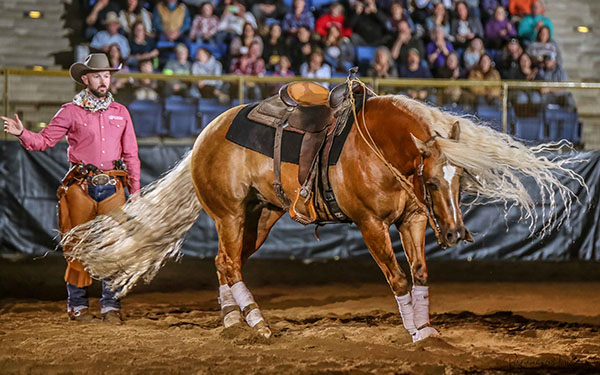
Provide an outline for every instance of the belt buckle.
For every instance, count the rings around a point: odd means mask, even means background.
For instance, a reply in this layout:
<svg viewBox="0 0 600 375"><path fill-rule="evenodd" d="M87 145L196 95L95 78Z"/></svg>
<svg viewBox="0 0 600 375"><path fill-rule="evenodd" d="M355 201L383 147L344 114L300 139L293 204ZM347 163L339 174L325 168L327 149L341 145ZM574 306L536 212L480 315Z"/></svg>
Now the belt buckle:
<svg viewBox="0 0 600 375"><path fill-rule="evenodd" d="M91 181L94 186L103 185L105 185L109 183L110 181L110 177L106 174L103 173L93 176Z"/></svg>

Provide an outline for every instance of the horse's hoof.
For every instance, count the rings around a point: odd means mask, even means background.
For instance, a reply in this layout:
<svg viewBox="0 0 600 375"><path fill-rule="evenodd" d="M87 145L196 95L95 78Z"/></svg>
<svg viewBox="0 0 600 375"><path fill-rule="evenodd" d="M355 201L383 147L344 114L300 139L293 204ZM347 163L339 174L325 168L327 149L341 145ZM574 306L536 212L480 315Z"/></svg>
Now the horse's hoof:
<svg viewBox="0 0 600 375"><path fill-rule="evenodd" d="M438 331L434 328L429 326L426 326L426 327L419 329L415 335L413 335L413 342L417 342L422 340L428 337L438 337L440 336Z"/></svg>
<svg viewBox="0 0 600 375"><path fill-rule="evenodd" d="M225 328L228 328L235 325L239 325L243 324L243 320L241 314L239 310L235 311L233 311L229 313L223 317L223 323Z"/></svg>
<svg viewBox="0 0 600 375"><path fill-rule="evenodd" d="M268 327L264 321L261 321L254 326L254 327L257 331L257 333L267 339L268 339L272 336L272 332L269 327Z"/></svg>

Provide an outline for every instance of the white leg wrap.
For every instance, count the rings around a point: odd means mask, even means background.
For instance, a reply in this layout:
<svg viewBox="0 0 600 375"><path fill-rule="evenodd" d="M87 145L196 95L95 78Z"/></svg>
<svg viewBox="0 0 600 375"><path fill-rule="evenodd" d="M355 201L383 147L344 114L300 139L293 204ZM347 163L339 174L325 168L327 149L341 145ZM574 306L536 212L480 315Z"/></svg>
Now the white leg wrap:
<svg viewBox="0 0 600 375"><path fill-rule="evenodd" d="M395 296L397 302L404 326L410 334L414 336L417 331L414 321L414 314L410 292L402 296Z"/></svg>
<svg viewBox="0 0 600 375"><path fill-rule="evenodd" d="M219 301L221 308L228 306L237 306L237 304L235 300L230 287L226 284L219 286Z"/></svg>
<svg viewBox="0 0 600 375"><path fill-rule="evenodd" d="M413 286L412 291L412 302L414 313L414 323L417 328L422 328L429 325L430 322L429 317L429 297L428 286Z"/></svg>
<svg viewBox="0 0 600 375"><path fill-rule="evenodd" d="M243 281L241 281L231 286L231 290L234 298L238 306L239 306L243 312L245 308L251 304L255 303L254 299L251 293L246 286ZM255 308L250 311L246 316L246 321L250 327L253 327L261 321L265 321L259 309Z"/></svg>
<svg viewBox="0 0 600 375"><path fill-rule="evenodd" d="M413 334L413 342L419 341L429 337L438 337L439 335L436 329L430 326L429 313L429 295L427 286L413 286L412 291L412 304L414 311L414 323L418 330L414 336Z"/></svg>
<svg viewBox="0 0 600 375"><path fill-rule="evenodd" d="M241 313L232 293L231 288L226 284L219 286L219 301L221 308L223 316L223 323L225 328L231 327L236 324L240 324L242 322L242 318ZM235 307L235 309L231 309L231 307ZM224 312L230 310L226 313ZM229 309L225 308L229 307Z"/></svg>

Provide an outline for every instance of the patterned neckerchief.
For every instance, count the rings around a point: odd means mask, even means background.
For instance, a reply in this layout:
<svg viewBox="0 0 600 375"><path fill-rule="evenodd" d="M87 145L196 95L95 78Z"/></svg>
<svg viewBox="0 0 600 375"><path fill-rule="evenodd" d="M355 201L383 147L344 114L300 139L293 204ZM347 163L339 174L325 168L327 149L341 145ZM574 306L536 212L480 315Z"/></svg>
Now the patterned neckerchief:
<svg viewBox="0 0 600 375"><path fill-rule="evenodd" d="M114 100L112 95L109 91L105 98L97 98L86 88L79 92L73 99L73 103L93 113L97 111L105 111Z"/></svg>

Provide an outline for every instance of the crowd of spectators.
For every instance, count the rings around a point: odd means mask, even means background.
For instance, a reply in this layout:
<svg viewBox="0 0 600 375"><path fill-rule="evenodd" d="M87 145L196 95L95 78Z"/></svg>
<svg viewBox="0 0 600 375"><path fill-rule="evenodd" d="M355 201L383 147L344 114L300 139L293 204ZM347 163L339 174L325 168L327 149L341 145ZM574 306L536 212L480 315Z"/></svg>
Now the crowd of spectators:
<svg viewBox="0 0 600 375"><path fill-rule="evenodd" d="M381 78L425 78L470 79L496 81L502 79L566 81L566 75L561 66L561 53L553 37L553 22L545 16L541 0L346 0L342 2L319 1L316 7L311 0L222 0L205 1L191 0L81 0L84 25L83 38L92 50L100 50L108 53L112 65L122 64L128 71L161 72L171 74L218 75L227 74L294 76L325 78L346 74L349 68L357 63L356 46L369 46L376 50L370 64L361 69L361 74ZM147 79L131 85L136 98L157 98L159 94L227 99L233 87L224 82L202 80L194 83L171 81L163 86ZM471 88L466 92L457 88L441 89L443 101L454 102L468 98L493 104L500 99L500 89ZM539 103L550 100L570 105L569 98L557 91L541 96L539 91L513 92L510 99L514 104ZM407 92L414 97L424 99L430 94L427 89L416 88ZM257 87L248 86L248 97L259 97L261 93ZM112 90L119 91L127 82L117 82Z"/></svg>

